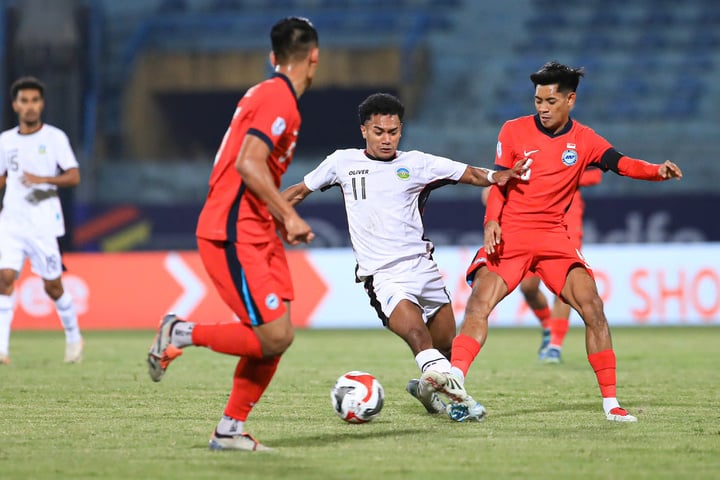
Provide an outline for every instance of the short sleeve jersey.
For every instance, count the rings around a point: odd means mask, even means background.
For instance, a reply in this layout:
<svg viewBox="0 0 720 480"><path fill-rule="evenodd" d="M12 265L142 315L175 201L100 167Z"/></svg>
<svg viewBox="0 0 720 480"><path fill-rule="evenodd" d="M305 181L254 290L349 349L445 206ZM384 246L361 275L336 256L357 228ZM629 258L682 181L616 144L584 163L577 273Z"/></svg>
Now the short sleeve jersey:
<svg viewBox="0 0 720 480"><path fill-rule="evenodd" d="M2 132L0 136L0 175L7 175L6 190L3 199L3 208L0 214L0 228L26 235L59 237L65 234L64 220L60 201L57 195L44 195L41 201L29 201L34 198L33 190L56 193L57 186L50 184L37 184L25 187L21 180L24 172L46 177L57 176L59 169L66 170L80 167L70 145L67 135L61 130L49 124L43 124L39 130L31 134L21 134L18 127Z"/></svg>
<svg viewBox="0 0 720 480"><path fill-rule="evenodd" d="M209 191L198 221L196 232L198 237L214 240L225 240L244 243L260 243L275 235L275 223L265 203L247 188L234 164L246 135L254 135L264 141L271 152L266 162L276 187L280 187L282 177L292 160L301 123L296 94L288 78L281 74L276 74L269 79L249 89L239 102L215 159L209 182Z"/></svg>
<svg viewBox="0 0 720 480"><path fill-rule="evenodd" d="M432 189L448 183L457 183L467 168L466 164L417 151L399 152L393 160L382 160L371 158L362 149L344 149L333 152L316 168L304 177L305 186L314 191L336 185L341 187L348 220L351 241L358 265L358 277L369 276L386 266L400 259L430 252L433 248L432 243L423 236L422 210Z"/></svg>
<svg viewBox="0 0 720 480"><path fill-rule="evenodd" d="M502 168L511 168L518 160L529 158L533 159L530 181L512 181L506 190L506 200L499 220L505 233L517 232L525 229L545 229L563 225L564 216L579 186L580 178L588 166L599 162L603 154L613 146L608 141L588 127L571 119L566 127L555 135L543 128L537 115L522 117L506 122L501 129L497 143L496 164Z"/></svg>

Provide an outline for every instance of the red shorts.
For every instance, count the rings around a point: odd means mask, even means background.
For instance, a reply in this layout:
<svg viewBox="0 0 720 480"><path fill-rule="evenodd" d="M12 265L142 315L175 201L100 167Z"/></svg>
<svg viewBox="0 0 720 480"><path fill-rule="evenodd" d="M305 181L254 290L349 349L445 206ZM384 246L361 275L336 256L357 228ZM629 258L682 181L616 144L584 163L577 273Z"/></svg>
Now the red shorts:
<svg viewBox="0 0 720 480"><path fill-rule="evenodd" d="M528 230L511 234L503 233L503 240L495 255L488 257L483 246L479 249L467 270L466 277L468 284L472 285L476 271L483 266L500 276L506 284L509 292L513 291L527 274L537 274L543 282L554 294L559 296L570 270L577 265L585 268L592 277L592 271L580 252L575 246L575 242L570 238L564 228L536 231Z"/></svg>
<svg viewBox="0 0 720 480"><path fill-rule="evenodd" d="M583 228L583 222L582 218L583 214L583 209L582 205L577 203L577 199L572 202L565 216L566 230L574 248L580 251L582 250ZM535 272L530 271L522 278L524 279L536 276ZM583 202L581 198L579 202Z"/></svg>
<svg viewBox="0 0 720 480"><path fill-rule="evenodd" d="M278 237L266 243L252 244L236 243L198 238L198 250L204 266L221 297L243 323L255 326L270 322L284 315L287 310L283 301L291 301L294 297L292 282L282 242Z"/></svg>

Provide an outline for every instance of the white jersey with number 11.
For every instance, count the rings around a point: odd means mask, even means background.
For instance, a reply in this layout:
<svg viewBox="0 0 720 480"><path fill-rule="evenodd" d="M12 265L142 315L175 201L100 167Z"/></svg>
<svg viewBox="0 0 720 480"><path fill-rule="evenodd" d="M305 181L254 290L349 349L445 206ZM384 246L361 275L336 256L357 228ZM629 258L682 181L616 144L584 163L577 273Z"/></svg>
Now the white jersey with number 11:
<svg viewBox="0 0 720 480"><path fill-rule="evenodd" d="M304 183L310 190L315 191L338 185L342 189L348 221L351 241L359 268L357 273L360 278L371 275L398 260L430 252L433 248L431 241L425 238L421 212L430 189L448 183L457 183L467 168L466 164L418 151L398 152L395 158L388 160L381 160L369 157L363 149L344 149L333 152L316 168L304 177Z"/></svg>

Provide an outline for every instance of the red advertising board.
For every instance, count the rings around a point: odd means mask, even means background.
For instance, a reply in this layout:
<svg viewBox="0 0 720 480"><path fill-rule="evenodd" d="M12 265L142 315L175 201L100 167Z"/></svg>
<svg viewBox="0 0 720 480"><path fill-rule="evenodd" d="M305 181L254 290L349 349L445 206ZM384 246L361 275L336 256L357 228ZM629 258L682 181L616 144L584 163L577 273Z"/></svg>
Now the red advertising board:
<svg viewBox="0 0 720 480"><path fill-rule="evenodd" d="M172 311L187 319L202 323L211 323L232 320L234 316L218 296L196 252L111 253L65 254L64 261L69 270L63 276L64 286L73 296L82 329L114 329L153 328L165 313ZM28 264L16 284L16 310L13 329L57 329L61 327L51 300L44 292L41 279L31 273ZM292 310L293 320L297 326L305 326L313 311L327 291L326 285L308 261L304 252L288 252L296 297Z"/></svg>

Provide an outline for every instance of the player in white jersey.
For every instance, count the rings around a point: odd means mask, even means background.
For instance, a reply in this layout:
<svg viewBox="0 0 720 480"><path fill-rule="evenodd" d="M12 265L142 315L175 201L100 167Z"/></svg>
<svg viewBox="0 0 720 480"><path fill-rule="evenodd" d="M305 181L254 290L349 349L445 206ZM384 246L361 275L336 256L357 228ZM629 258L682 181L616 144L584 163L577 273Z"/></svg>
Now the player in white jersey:
<svg viewBox="0 0 720 480"><path fill-rule="evenodd" d="M431 371L450 372L450 349L457 330L449 294L432 255L434 247L431 241L425 238L422 212L431 190L443 185L461 183L484 186L496 183L503 185L511 178L520 177L524 170L521 161L511 170L495 172L418 151L397 151L401 136L404 107L395 96L379 93L370 96L359 105L360 128L367 148L337 150L304 177L304 181L286 189L283 194L293 204L297 204L314 191L338 186L342 189L352 244L357 263L356 281L363 282L370 301L384 325L406 342L412 351L423 376L408 383L407 390L420 401L430 413L444 412L445 407L436 392L449 393L441 386L431 384L425 373ZM486 410L468 395L460 385L462 393L459 397L456 392L449 396L452 403L466 405L466 419L481 420Z"/></svg>
<svg viewBox="0 0 720 480"><path fill-rule="evenodd" d="M45 292L52 298L65 331L66 342L65 363L76 363L82 360L83 343L72 298L64 289L62 279L63 264L57 238L65 234L64 218L57 192L58 187L73 187L80 183L79 167L66 134L58 128L43 123L41 116L44 105L44 85L34 77L21 77L11 87L12 106L18 117L18 127L0 133L0 189L5 188L0 217L0 364L9 364L9 338L14 309L14 285L26 259L30 260L32 271L43 279Z"/></svg>

